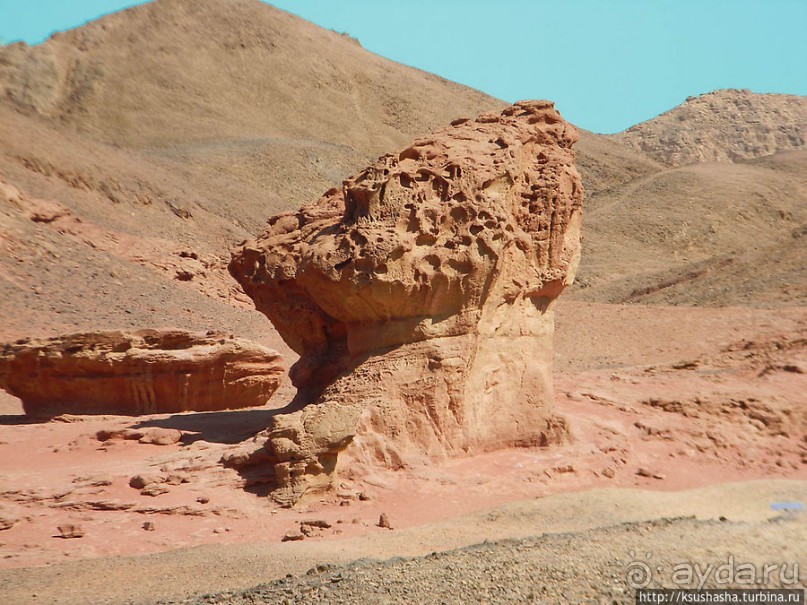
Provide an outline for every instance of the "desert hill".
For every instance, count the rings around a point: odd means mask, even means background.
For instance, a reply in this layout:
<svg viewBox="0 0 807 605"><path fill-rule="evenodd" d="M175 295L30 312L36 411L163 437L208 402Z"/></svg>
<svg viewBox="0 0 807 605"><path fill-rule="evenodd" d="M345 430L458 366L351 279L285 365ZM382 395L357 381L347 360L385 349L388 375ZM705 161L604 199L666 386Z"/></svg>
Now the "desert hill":
<svg viewBox="0 0 807 605"><path fill-rule="evenodd" d="M250 185L254 194L237 209L256 229L277 207L297 207L383 153L461 115L474 115L504 105L486 95L417 70L399 65L368 52L348 36L327 31L257 0L214 0L207 2L160 0L102 18L83 27L58 34L39 46L12 45L0 51L0 86L6 98L99 141L136 150L168 166L191 166L199 172ZM278 197L267 203L267 193Z"/></svg>
<svg viewBox="0 0 807 605"><path fill-rule="evenodd" d="M574 295L580 299L603 302L637 302L663 304L750 305L804 304L807 299L807 277L804 270L807 185L807 151L801 150L739 163L706 163L676 168L663 168L609 189L590 191L586 201L585 250Z"/></svg>
<svg viewBox="0 0 807 605"><path fill-rule="evenodd" d="M0 48L0 178L4 185L0 210L3 252L0 258L4 338L77 329L169 325L204 330L220 326L284 348L267 321L254 311L225 270L233 245L260 231L267 218L281 209L296 208L384 152L461 115L473 115L505 104L475 91L372 55L347 36L326 31L256 0L218 0L202 3L162 0L108 16L31 48L21 43ZM50 215L34 217L39 207L50 208Z"/></svg>
<svg viewBox="0 0 807 605"><path fill-rule="evenodd" d="M578 147L578 161L587 186L585 251L574 296L584 300L615 303L636 302L656 304L719 305L781 305L804 304L807 299L807 277L804 270L807 185L807 152L805 145L807 98L788 95L766 95L737 90L722 90L693 98L660 116L612 136L585 135Z"/></svg>
<svg viewBox="0 0 807 605"><path fill-rule="evenodd" d="M619 141L669 166L678 166L707 162L736 162L803 148L807 126L807 98L782 94L756 94L746 90L729 90L717 91L689 98L681 105L657 117L632 127L614 137Z"/></svg>
<svg viewBox="0 0 807 605"><path fill-rule="evenodd" d="M368 53L348 36L327 31L256 0L214 0L205 3L160 0L102 18L33 47L18 43L0 48L0 230L3 338L94 328L172 326L203 330L219 327L284 349L273 329L235 286L225 270L233 245L259 232L269 215L307 203L375 157L460 116L472 116L504 105L497 99ZM722 91L699 98L623 134L607 136L583 132L577 159L586 189L584 254L578 283L569 296L590 301L725 305L792 305L807 301L804 270L805 151L771 152L800 145L796 132L804 116L804 98ZM677 168L652 149L679 149L699 132L710 145L696 160L734 158L734 163L703 162ZM631 143L639 134L650 146Z"/></svg>
<svg viewBox="0 0 807 605"><path fill-rule="evenodd" d="M218 324L230 331L254 330L259 341L266 320L236 300L237 292L225 272L226 248L249 234L225 209L215 205L217 190L215 179L184 181L182 176L132 152L95 142L65 128L0 104L0 303L4 320L2 331L4 339L77 330L166 325L207 330Z"/></svg>

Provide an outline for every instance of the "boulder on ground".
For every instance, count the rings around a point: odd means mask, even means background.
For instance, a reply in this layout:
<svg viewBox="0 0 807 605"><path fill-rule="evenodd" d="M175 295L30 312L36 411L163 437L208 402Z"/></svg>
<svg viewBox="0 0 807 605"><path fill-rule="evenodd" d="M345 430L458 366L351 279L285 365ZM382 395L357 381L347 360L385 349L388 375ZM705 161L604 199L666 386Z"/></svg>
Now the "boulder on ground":
<svg viewBox="0 0 807 605"><path fill-rule="evenodd" d="M58 537L66 539L71 539L80 538L84 537L85 533L83 529L80 526L71 524L65 524L57 527L58 533L59 531Z"/></svg>

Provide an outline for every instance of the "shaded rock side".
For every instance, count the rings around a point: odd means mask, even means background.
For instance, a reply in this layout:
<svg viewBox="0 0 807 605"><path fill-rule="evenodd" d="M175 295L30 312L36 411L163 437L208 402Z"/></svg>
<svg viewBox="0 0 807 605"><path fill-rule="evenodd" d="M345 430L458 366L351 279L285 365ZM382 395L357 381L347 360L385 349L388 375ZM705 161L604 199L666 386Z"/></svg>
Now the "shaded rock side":
<svg viewBox="0 0 807 605"><path fill-rule="evenodd" d="M281 384L285 369L277 352L252 342L214 333L200 334L177 331L144 330L131 333L119 332L82 333L43 339L25 339L0 346L0 387L22 400L26 415L47 417L66 413L79 414L113 414L134 415L191 411L207 411L264 405Z"/></svg>
<svg viewBox="0 0 807 605"><path fill-rule="evenodd" d="M229 270L300 358L290 373L298 395L288 414L275 416L251 455L234 454L232 465L277 464L275 498L290 503L311 488L330 484L337 454L343 448L352 464L379 464L392 467L515 445L546 445L563 439L565 424L552 414L552 301L572 282L579 259L582 190L572 147L578 136L547 101L530 101L472 120L457 120L449 128L386 156L307 207L272 217L267 231L256 241L246 242L234 255Z"/></svg>

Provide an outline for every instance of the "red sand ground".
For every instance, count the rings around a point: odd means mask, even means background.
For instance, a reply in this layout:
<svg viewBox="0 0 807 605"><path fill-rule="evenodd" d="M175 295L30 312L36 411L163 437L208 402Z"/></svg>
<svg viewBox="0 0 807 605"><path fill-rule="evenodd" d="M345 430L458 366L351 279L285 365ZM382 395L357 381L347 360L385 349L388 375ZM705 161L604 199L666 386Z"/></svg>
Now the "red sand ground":
<svg viewBox="0 0 807 605"><path fill-rule="evenodd" d="M353 478L348 471L338 491L294 509L278 509L255 490L244 490L240 475L217 464L222 453L264 427L272 409L143 417L73 417L26 425L23 416L4 415L0 435L0 516L16 518L18 523L0 534L0 568L28 567L81 558L148 553L202 544L278 541L305 519L327 519L333 526L308 540L324 540L385 531L375 525L383 511L396 529L415 526L497 506L507 502L599 487L634 487L659 490L678 490L723 482L769 478L807 479L807 311L800 309L772 311L617 306L570 303L560 309L556 381L557 408L571 423L572 440L566 446L548 449L511 449L428 466ZM173 427L184 431L183 443L163 447L119 439L101 443L95 436L97 430L141 426ZM163 470L185 472L191 480L158 497L144 496L127 484L132 475ZM58 525L79 524L86 534L80 539L58 538ZM154 532L142 529L145 521L154 522ZM589 340L595 329L600 341Z"/></svg>

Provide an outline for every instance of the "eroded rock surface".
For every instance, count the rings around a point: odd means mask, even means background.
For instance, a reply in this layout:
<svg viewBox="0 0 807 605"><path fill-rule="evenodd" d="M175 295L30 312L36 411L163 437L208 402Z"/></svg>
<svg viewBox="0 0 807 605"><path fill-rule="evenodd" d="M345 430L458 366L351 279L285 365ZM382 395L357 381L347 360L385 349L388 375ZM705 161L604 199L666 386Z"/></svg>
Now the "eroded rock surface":
<svg viewBox="0 0 807 605"><path fill-rule="evenodd" d="M82 333L45 339L26 339L0 346L0 387L22 400L26 415L49 417L65 413L82 414L117 414L132 415L229 409L265 405L283 380L284 368L277 352L252 342L215 333L199 334L177 331L144 330L131 333L117 332Z"/></svg>
<svg viewBox="0 0 807 605"><path fill-rule="evenodd" d="M515 445L546 445L563 440L566 425L552 413L551 369L553 320L551 303L572 280L578 263L582 190L572 147L578 136L547 101L521 102L499 114L455 121L450 128L418 141L396 154L387 155L307 207L271 218L267 232L258 240L245 243L235 255L229 269L261 311L268 316L286 342L301 356L290 374L299 394L291 413L278 415L252 447L228 457L231 465L274 464L274 499L291 504L307 491L331 484L340 450L351 465L378 464L392 467Z"/></svg>

